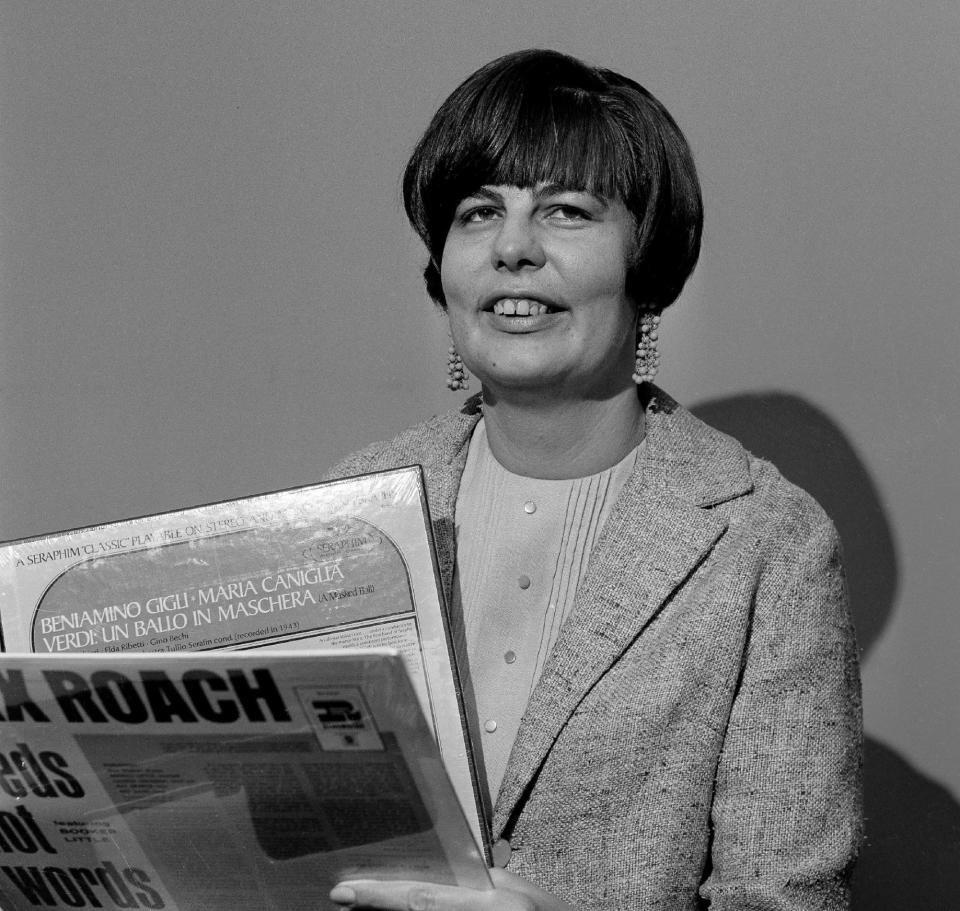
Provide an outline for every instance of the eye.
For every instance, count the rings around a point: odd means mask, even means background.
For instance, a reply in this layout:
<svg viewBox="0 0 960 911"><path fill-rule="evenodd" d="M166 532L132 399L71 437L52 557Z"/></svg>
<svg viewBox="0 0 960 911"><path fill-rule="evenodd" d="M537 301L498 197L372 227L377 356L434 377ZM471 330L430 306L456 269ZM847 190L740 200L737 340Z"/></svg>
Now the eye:
<svg viewBox="0 0 960 911"><path fill-rule="evenodd" d="M590 214L584 208L570 204L559 204L552 207L548 213L549 217L553 218L559 221L586 221L591 220Z"/></svg>
<svg viewBox="0 0 960 911"><path fill-rule="evenodd" d="M544 216L555 224L571 227L600 219L605 208L605 203L600 197L585 191L559 188L552 192L548 191L544 194L542 202Z"/></svg>
<svg viewBox="0 0 960 911"><path fill-rule="evenodd" d="M477 224L486 222L499 216L499 210L493 206L484 204L468 206L458 213L457 220L462 224Z"/></svg>

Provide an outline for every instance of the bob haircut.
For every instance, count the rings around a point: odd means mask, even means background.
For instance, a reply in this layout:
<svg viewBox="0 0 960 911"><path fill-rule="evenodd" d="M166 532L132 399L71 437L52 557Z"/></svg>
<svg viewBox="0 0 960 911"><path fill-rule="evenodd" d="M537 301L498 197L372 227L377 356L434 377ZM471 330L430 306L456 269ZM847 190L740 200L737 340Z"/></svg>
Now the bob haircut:
<svg viewBox="0 0 960 911"><path fill-rule="evenodd" d="M403 196L407 216L431 254L424 276L429 295L445 308L439 265L448 231L458 202L486 184L532 187L543 181L609 198L620 197L636 222L636 258L627 276L627 294L639 306L658 312L677 299L699 256L703 216L700 188L690 148L678 126L663 106L640 84L610 70L596 68L556 51L532 49L501 56L469 76L442 104L412 153L403 177Z"/></svg>

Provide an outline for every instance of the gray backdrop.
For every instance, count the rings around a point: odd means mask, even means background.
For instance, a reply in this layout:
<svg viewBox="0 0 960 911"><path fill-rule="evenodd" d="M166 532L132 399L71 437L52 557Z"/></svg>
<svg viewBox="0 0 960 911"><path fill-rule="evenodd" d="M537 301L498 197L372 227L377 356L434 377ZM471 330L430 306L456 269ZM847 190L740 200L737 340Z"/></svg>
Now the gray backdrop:
<svg viewBox="0 0 960 911"><path fill-rule="evenodd" d="M960 869L960 675L958 417L960 182L960 4L934 0L916 7L890 2L498 2L19 2L4 0L0 16L0 538L12 538L311 482L340 454L454 404L443 386L445 330L419 283L423 255L399 212L397 175L433 108L462 77L495 55L526 46L554 46L623 71L651 88L679 119L697 153L708 211L704 250L698 273L664 324L662 384L676 397L778 464L823 501L843 533L864 657L869 840L856 900L860 909L948 908L946 877Z"/></svg>

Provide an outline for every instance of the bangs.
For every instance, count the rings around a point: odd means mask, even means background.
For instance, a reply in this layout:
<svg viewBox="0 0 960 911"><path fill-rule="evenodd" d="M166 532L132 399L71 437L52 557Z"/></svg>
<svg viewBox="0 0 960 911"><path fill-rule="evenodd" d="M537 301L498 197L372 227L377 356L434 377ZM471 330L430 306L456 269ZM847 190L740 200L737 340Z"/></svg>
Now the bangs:
<svg viewBox="0 0 960 911"><path fill-rule="evenodd" d="M508 185L530 188L546 182L569 190L586 191L606 198L619 197L624 200L633 195L638 184L630 142L596 96L583 89L557 88L539 93L521 85L511 92L493 95L464 126L462 145L451 158L441 192L457 202L483 185Z"/></svg>

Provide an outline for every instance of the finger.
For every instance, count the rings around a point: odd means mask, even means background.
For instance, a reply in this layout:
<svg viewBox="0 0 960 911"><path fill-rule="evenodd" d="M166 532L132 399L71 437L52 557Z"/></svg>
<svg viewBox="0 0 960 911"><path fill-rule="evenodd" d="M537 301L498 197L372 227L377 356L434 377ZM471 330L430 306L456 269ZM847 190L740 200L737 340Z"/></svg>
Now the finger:
<svg viewBox="0 0 960 911"><path fill-rule="evenodd" d="M330 893L330 899L346 908L357 909L380 909L384 911L483 911L494 908L487 897L494 894L458 887L403 881L349 881L338 884ZM508 909L508 905L497 903L497 908Z"/></svg>

